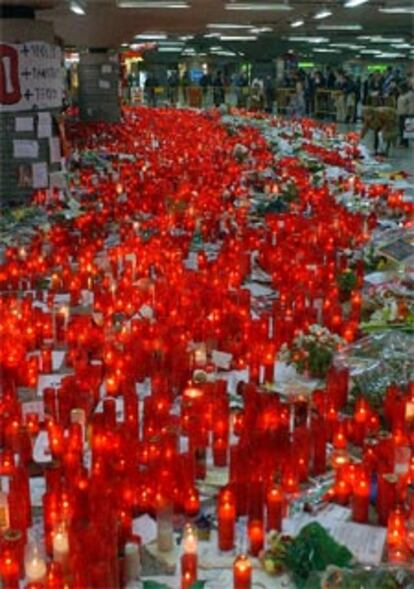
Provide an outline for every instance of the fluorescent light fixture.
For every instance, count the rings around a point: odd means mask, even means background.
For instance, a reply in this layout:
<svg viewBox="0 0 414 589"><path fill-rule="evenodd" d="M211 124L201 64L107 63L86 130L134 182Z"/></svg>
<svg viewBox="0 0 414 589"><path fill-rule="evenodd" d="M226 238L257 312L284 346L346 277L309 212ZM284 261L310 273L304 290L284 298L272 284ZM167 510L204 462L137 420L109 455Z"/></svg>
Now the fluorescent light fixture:
<svg viewBox="0 0 414 589"><path fill-rule="evenodd" d="M212 38L220 38L221 34L217 32L215 33L209 33L202 36L207 39Z"/></svg>
<svg viewBox="0 0 414 589"><path fill-rule="evenodd" d="M71 2L70 5L70 11L77 15L82 16L86 15L86 12L83 7L79 4L75 2Z"/></svg>
<svg viewBox="0 0 414 589"><path fill-rule="evenodd" d="M325 19L333 14L332 11L326 9L322 9L315 14L313 18L317 20Z"/></svg>
<svg viewBox="0 0 414 589"><path fill-rule="evenodd" d="M317 26L317 30L328 31L357 31L362 30L362 25L356 24L351 25L329 24L322 24Z"/></svg>
<svg viewBox="0 0 414 589"><path fill-rule="evenodd" d="M380 50L372 49L363 49L365 50L361 50L360 53L366 55L376 55L381 54L381 52Z"/></svg>
<svg viewBox="0 0 414 589"><path fill-rule="evenodd" d="M159 53L177 53L182 51L182 47L174 47L170 46L172 47L159 47L158 50Z"/></svg>
<svg viewBox="0 0 414 589"><path fill-rule="evenodd" d="M164 33L141 33L143 34L136 35L134 38L138 40L149 40L147 41L154 40L166 40L168 36Z"/></svg>
<svg viewBox="0 0 414 589"><path fill-rule="evenodd" d="M285 3L261 2L263 3L251 3L236 2L232 3L227 3L225 6L226 10L243 11L289 11L293 9L289 4Z"/></svg>
<svg viewBox="0 0 414 589"><path fill-rule="evenodd" d="M181 36L178 38L182 41L186 41L194 39L194 35L183 35L185 36Z"/></svg>
<svg viewBox="0 0 414 589"><path fill-rule="evenodd" d="M207 28L212 29L225 29L223 30L232 29L250 29L251 25L240 24L224 23L209 23L208 25L207 23Z"/></svg>
<svg viewBox="0 0 414 589"><path fill-rule="evenodd" d="M373 36L375 37L371 37L370 42L375 43L401 43L405 42L405 39L400 37L396 38L387 38L380 36Z"/></svg>
<svg viewBox="0 0 414 589"><path fill-rule="evenodd" d="M247 36L239 35L221 35L220 38L221 41L256 41L258 36L254 35L245 35Z"/></svg>
<svg viewBox="0 0 414 589"><path fill-rule="evenodd" d="M180 41L170 40L160 40L158 44L159 46L166 47L182 47L185 45L184 42Z"/></svg>
<svg viewBox="0 0 414 589"><path fill-rule="evenodd" d="M254 34L268 33L273 31L273 27L263 26L261 27L257 27L251 28L250 32Z"/></svg>
<svg viewBox="0 0 414 589"><path fill-rule="evenodd" d="M230 51L223 50L219 51L213 51L209 52L213 55L222 56L232 57L236 57L237 55L237 53Z"/></svg>
<svg viewBox="0 0 414 589"><path fill-rule="evenodd" d="M379 8L379 12L387 14L414 14L414 6L395 6L397 7L392 6L394 7L389 7Z"/></svg>
<svg viewBox="0 0 414 589"><path fill-rule="evenodd" d="M304 25L304 20L300 19L294 21L289 25L293 28L297 28L300 27Z"/></svg>
<svg viewBox="0 0 414 589"><path fill-rule="evenodd" d="M391 47L398 49L413 49L413 46L408 43L394 43L396 44L391 44Z"/></svg>
<svg viewBox="0 0 414 589"><path fill-rule="evenodd" d="M368 2L370 0L346 0L345 4L343 5L347 8L357 7L364 4Z"/></svg>
<svg viewBox="0 0 414 589"><path fill-rule="evenodd" d="M313 51L317 53L340 53L340 50L336 49L326 48L314 48Z"/></svg>
<svg viewBox="0 0 414 589"><path fill-rule="evenodd" d="M150 9L186 9L191 7L187 2L182 2L179 0L156 0L152 1L148 0L118 0L117 5L120 8Z"/></svg>
<svg viewBox="0 0 414 589"><path fill-rule="evenodd" d="M377 58L386 59L402 58L406 56L402 53L396 52L381 52L376 56Z"/></svg>
<svg viewBox="0 0 414 589"><path fill-rule="evenodd" d="M346 42L341 43L337 42L339 43L332 43L331 42L330 47L336 48L340 48L352 50L358 50L365 49L365 46L361 45L345 43Z"/></svg>
<svg viewBox="0 0 414 589"><path fill-rule="evenodd" d="M312 44L329 43L330 39L325 37L319 37L297 36L291 36L287 39L292 42L307 42Z"/></svg>

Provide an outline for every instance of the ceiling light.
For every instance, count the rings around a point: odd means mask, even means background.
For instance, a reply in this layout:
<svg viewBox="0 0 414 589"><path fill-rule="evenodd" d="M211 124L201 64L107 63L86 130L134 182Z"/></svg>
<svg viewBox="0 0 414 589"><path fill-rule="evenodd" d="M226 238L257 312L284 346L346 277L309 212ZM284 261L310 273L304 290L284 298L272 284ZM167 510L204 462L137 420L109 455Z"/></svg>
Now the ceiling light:
<svg viewBox="0 0 414 589"><path fill-rule="evenodd" d="M138 40L166 40L168 36L164 33L141 33L143 34L136 35L134 38Z"/></svg>
<svg viewBox="0 0 414 589"><path fill-rule="evenodd" d="M364 49L366 48L362 45L352 44L347 43L343 42L345 43L332 43L331 42L330 47L338 48L342 48L352 50L357 50Z"/></svg>
<svg viewBox="0 0 414 589"><path fill-rule="evenodd" d="M245 35L247 36L239 35L221 35L220 38L221 41L253 41L257 40L257 36L255 35Z"/></svg>
<svg viewBox="0 0 414 589"><path fill-rule="evenodd" d="M375 43L402 43L406 40L405 39L400 37L396 38L387 38L380 36L373 36L375 37L371 37L370 42Z"/></svg>
<svg viewBox="0 0 414 589"><path fill-rule="evenodd" d="M294 42L305 42L317 44L322 43L327 43L331 40L329 38L321 37L317 37L297 36L290 36L287 40Z"/></svg>
<svg viewBox="0 0 414 589"><path fill-rule="evenodd" d="M313 51L319 53L340 53L340 50L336 49L324 48L314 48Z"/></svg>
<svg viewBox="0 0 414 589"><path fill-rule="evenodd" d="M273 31L273 29L272 27L264 26L262 27L257 27L251 28L250 32L254 34L268 33Z"/></svg>
<svg viewBox="0 0 414 589"><path fill-rule="evenodd" d="M235 10L244 11L242 10L251 11L289 11L293 9L289 4L285 3L273 3L269 2L255 3L251 3L235 2L233 3L227 3L225 7L227 11L228 10Z"/></svg>
<svg viewBox="0 0 414 589"><path fill-rule="evenodd" d="M159 47L158 50L159 53L175 53L180 52L182 51L182 47L177 47L169 46L171 47L166 46L168 47Z"/></svg>
<svg viewBox="0 0 414 589"><path fill-rule="evenodd" d="M297 28L304 25L304 20L300 19L294 21L289 25L293 28Z"/></svg>
<svg viewBox="0 0 414 589"><path fill-rule="evenodd" d="M207 24L207 28L212 29L250 29L251 25L240 24L224 23L209 23L211 24Z"/></svg>
<svg viewBox="0 0 414 589"><path fill-rule="evenodd" d="M71 2L70 5L70 9L74 14L82 16L87 14L83 7L79 4L75 2Z"/></svg>
<svg viewBox="0 0 414 589"><path fill-rule="evenodd" d="M347 8L357 7L364 4L368 2L370 0L346 0L345 4L343 5Z"/></svg>
<svg viewBox="0 0 414 589"><path fill-rule="evenodd" d="M391 47L398 49L412 49L412 46L408 43L395 43L390 45L393 46Z"/></svg>
<svg viewBox="0 0 414 589"><path fill-rule="evenodd" d="M389 59L396 58L400 58L405 57L405 55L401 53L395 52L381 52L377 57L383 59L381 58Z"/></svg>
<svg viewBox="0 0 414 589"><path fill-rule="evenodd" d="M389 14L414 14L414 6L395 6L397 7L392 6L394 7L389 7L379 8L379 12Z"/></svg>
<svg viewBox="0 0 414 589"><path fill-rule="evenodd" d="M315 14L313 18L317 20L320 20L328 17L332 15L333 14L332 11L326 9L322 9Z"/></svg>
<svg viewBox="0 0 414 589"><path fill-rule="evenodd" d="M178 38L182 41L186 41L194 39L194 35L183 35L185 36L181 36Z"/></svg>
<svg viewBox="0 0 414 589"><path fill-rule="evenodd" d="M357 24L351 25L329 24L322 24L317 26L317 30L332 31L355 31L362 30L362 25Z"/></svg>
<svg viewBox="0 0 414 589"><path fill-rule="evenodd" d="M217 33L209 33L204 35L203 37L207 39L212 38L220 38L220 33L216 32Z"/></svg>
<svg viewBox="0 0 414 589"><path fill-rule="evenodd" d="M160 40L158 44L159 46L166 47L182 47L184 46L184 42L180 41L168 40Z"/></svg>
<svg viewBox="0 0 414 589"><path fill-rule="evenodd" d="M380 50L372 49L365 49L360 51L361 54L372 55L377 55L381 53L381 51Z"/></svg>
<svg viewBox="0 0 414 589"><path fill-rule="evenodd" d="M152 1L148 0L118 0L116 5L120 8L150 9L183 9L190 8L190 6L187 2L178 0L156 0Z"/></svg>

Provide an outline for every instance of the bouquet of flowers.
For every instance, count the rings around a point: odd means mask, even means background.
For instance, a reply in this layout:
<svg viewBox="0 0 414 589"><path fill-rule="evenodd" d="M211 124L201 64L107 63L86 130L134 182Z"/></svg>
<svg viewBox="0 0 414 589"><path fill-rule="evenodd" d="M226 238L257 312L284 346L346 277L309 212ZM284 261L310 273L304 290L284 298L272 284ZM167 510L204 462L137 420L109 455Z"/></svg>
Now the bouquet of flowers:
<svg viewBox="0 0 414 589"><path fill-rule="evenodd" d="M279 360L288 364L293 364L299 373L308 373L311 377L321 378L325 377L332 363L333 356L341 347L345 345L345 341L340 337L319 324L314 324L309 327L308 333L300 332L294 339L290 347L286 344L283 345L279 353Z"/></svg>

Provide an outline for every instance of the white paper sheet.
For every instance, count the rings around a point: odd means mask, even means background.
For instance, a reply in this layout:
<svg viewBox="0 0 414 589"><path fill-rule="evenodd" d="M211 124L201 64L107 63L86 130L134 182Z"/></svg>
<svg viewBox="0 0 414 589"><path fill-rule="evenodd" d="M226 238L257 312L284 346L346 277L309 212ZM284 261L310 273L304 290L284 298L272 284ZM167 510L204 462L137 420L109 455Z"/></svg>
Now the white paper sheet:
<svg viewBox="0 0 414 589"><path fill-rule="evenodd" d="M52 118L50 112L42 112L38 114L38 123L37 132L38 138L48 138L52 136Z"/></svg>
<svg viewBox="0 0 414 589"><path fill-rule="evenodd" d="M34 121L33 117L16 117L15 122L15 131L18 132L33 132L34 130Z"/></svg>
<svg viewBox="0 0 414 589"><path fill-rule="evenodd" d="M109 81L105 80L99 80L98 83L98 87L101 89L110 89L111 87L111 85Z"/></svg>
<svg viewBox="0 0 414 589"><path fill-rule="evenodd" d="M234 356L230 353L224 352L216 350L212 350L212 360L215 365L219 368L221 368L227 370L230 368L230 364L233 357Z"/></svg>
<svg viewBox="0 0 414 589"><path fill-rule="evenodd" d="M147 544L155 540L157 536L157 527L156 523L149 515L145 514L133 520L133 524L132 529L134 534L140 535L143 544Z"/></svg>
<svg viewBox="0 0 414 589"><path fill-rule="evenodd" d="M39 153L39 145L38 141L34 140L13 140L13 157L17 159L34 159L38 157Z"/></svg>
<svg viewBox="0 0 414 589"><path fill-rule="evenodd" d="M28 414L33 413L38 415L40 421L44 421L44 404L42 400L38 400L34 401L28 401L22 403L22 414L24 418Z"/></svg>
<svg viewBox="0 0 414 589"><path fill-rule="evenodd" d="M38 188L44 188L48 187L48 183L49 179L48 176L48 168L46 162L32 163L33 188L37 189Z"/></svg>
<svg viewBox="0 0 414 589"><path fill-rule="evenodd" d="M53 163L60 163L62 157L61 153L60 138L58 137L50 137L49 140L49 146L50 162Z"/></svg>
<svg viewBox="0 0 414 589"><path fill-rule="evenodd" d="M108 74L112 73L112 65L106 64L105 64L101 66L101 73L104 74Z"/></svg>

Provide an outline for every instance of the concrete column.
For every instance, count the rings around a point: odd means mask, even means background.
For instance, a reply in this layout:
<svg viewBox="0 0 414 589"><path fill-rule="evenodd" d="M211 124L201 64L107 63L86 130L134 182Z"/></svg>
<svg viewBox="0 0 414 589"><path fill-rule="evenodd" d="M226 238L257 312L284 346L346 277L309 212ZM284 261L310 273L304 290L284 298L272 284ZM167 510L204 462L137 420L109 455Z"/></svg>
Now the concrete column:
<svg viewBox="0 0 414 589"><path fill-rule="evenodd" d="M79 101L80 117L82 121L90 121L119 122L121 114L119 93L120 75L119 59L117 54L104 49L91 50L87 53L81 54L79 66Z"/></svg>

